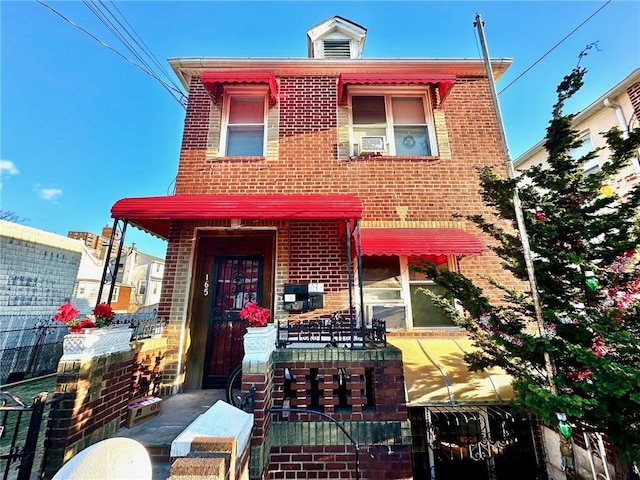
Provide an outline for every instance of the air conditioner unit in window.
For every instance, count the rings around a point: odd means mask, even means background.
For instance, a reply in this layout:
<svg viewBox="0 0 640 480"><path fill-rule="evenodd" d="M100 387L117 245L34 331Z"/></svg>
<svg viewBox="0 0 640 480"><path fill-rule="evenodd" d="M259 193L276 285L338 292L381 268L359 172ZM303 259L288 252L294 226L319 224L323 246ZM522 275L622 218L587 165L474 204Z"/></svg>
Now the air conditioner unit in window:
<svg viewBox="0 0 640 480"><path fill-rule="evenodd" d="M359 154L372 153L384 153L386 150L386 140L384 136L362 136L359 140Z"/></svg>

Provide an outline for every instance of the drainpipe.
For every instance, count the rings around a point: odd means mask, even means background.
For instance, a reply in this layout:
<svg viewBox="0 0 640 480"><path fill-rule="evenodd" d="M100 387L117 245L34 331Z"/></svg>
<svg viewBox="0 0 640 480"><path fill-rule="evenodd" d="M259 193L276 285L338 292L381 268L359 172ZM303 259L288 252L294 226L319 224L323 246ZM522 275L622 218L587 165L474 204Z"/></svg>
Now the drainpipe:
<svg viewBox="0 0 640 480"><path fill-rule="evenodd" d="M626 119L623 111L620 105L612 101L608 97L603 100L603 104L605 107L614 109L618 122L619 127L621 131L624 139L628 138L628 131Z"/></svg>
<svg viewBox="0 0 640 480"><path fill-rule="evenodd" d="M605 107L614 109L618 121L618 125L622 133L622 138L627 139L629 135L629 131L627 122L621 105L617 104L607 97L603 100L603 104ZM636 158L632 163L636 176L640 176L640 159L637 155Z"/></svg>

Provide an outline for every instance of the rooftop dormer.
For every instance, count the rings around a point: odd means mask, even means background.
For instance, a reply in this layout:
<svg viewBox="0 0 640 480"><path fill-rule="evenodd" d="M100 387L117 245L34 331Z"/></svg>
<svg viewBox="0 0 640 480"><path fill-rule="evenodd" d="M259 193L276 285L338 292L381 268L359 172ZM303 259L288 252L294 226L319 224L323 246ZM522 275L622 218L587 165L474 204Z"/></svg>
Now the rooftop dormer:
<svg viewBox="0 0 640 480"><path fill-rule="evenodd" d="M367 30L363 27L338 16L335 16L315 26L307 32L308 40L308 57L320 59L325 58L332 59L336 58L359 59L362 55Z"/></svg>

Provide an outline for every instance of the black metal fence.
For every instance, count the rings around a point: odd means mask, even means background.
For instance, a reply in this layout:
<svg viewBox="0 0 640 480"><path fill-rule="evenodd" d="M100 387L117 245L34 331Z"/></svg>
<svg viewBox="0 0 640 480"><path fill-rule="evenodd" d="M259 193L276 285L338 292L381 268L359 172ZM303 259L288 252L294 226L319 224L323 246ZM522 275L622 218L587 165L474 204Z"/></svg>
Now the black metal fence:
<svg viewBox="0 0 640 480"><path fill-rule="evenodd" d="M4 315L0 317L0 384L11 383L32 377L45 375L56 371L59 360L62 355L62 342L64 335L69 332L67 327L59 323L53 322L49 316L17 315L8 316Z"/></svg>
<svg viewBox="0 0 640 480"><path fill-rule="evenodd" d="M53 321L50 316L24 315L1 315L0 320L0 384L10 383L55 372L59 361L63 353L63 338L69 331L68 327L61 323ZM132 336L131 341L137 341L161 335L168 319L158 317L156 313L127 314L119 313L114 316L114 324L123 325L129 325L132 329Z"/></svg>
<svg viewBox="0 0 640 480"><path fill-rule="evenodd" d="M355 325L340 315L334 314L327 318L307 319L284 325L278 325L277 345L281 348L294 344L307 344L304 346L333 347L360 348L376 346L386 346L386 324L384 320L374 319L370 325Z"/></svg>
<svg viewBox="0 0 640 480"><path fill-rule="evenodd" d="M32 469L40 470L43 457L44 432L41 428L45 414L45 408L52 403L47 401L48 392L44 392L37 394L30 403L25 403L19 396L6 392L0 392L0 430L2 440L0 444L0 477L4 480L30 480Z"/></svg>
<svg viewBox="0 0 640 480"><path fill-rule="evenodd" d="M119 313L114 315L113 325L128 325L133 329L131 341L137 341L149 338L157 337L161 336L164 328L168 324L168 319L163 317L158 317L156 313L152 312L153 313Z"/></svg>

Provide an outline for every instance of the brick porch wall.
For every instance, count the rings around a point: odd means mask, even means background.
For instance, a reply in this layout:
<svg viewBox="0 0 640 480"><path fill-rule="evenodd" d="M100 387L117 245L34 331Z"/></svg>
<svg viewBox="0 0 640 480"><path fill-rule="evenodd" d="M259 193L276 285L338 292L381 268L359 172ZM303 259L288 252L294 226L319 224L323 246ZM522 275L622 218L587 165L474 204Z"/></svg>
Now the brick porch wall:
<svg viewBox="0 0 640 480"><path fill-rule="evenodd" d="M53 398L59 401L52 410L52 415L49 421L50 443L49 456L47 460L46 473L48 479L68 460L86 447L110 437L124 425L127 408L132 396L131 391L134 351L127 351L93 358L86 361L61 361L58 366L56 384Z"/></svg>
<svg viewBox="0 0 640 480"><path fill-rule="evenodd" d="M266 372L243 371L243 389L246 393L251 385L256 387L255 424L252 438L251 479L274 479L355 478L355 450L350 440L332 421L312 413L290 413L288 418L264 411L266 407L282 408L288 399L291 408L304 408L312 405L309 374L313 368L322 378L319 385L321 411L338 421L360 445L360 477L372 480L411 479L411 435L404 395L404 378L400 351L392 347L378 349L354 351L336 348L314 349L280 349L272 352L272 363ZM336 377L338 368L344 368L347 394L349 407L338 408L337 384ZM372 372L373 405L369 404L366 395L366 369ZM295 379L291 387L293 394L285 399L285 368L289 370Z"/></svg>

